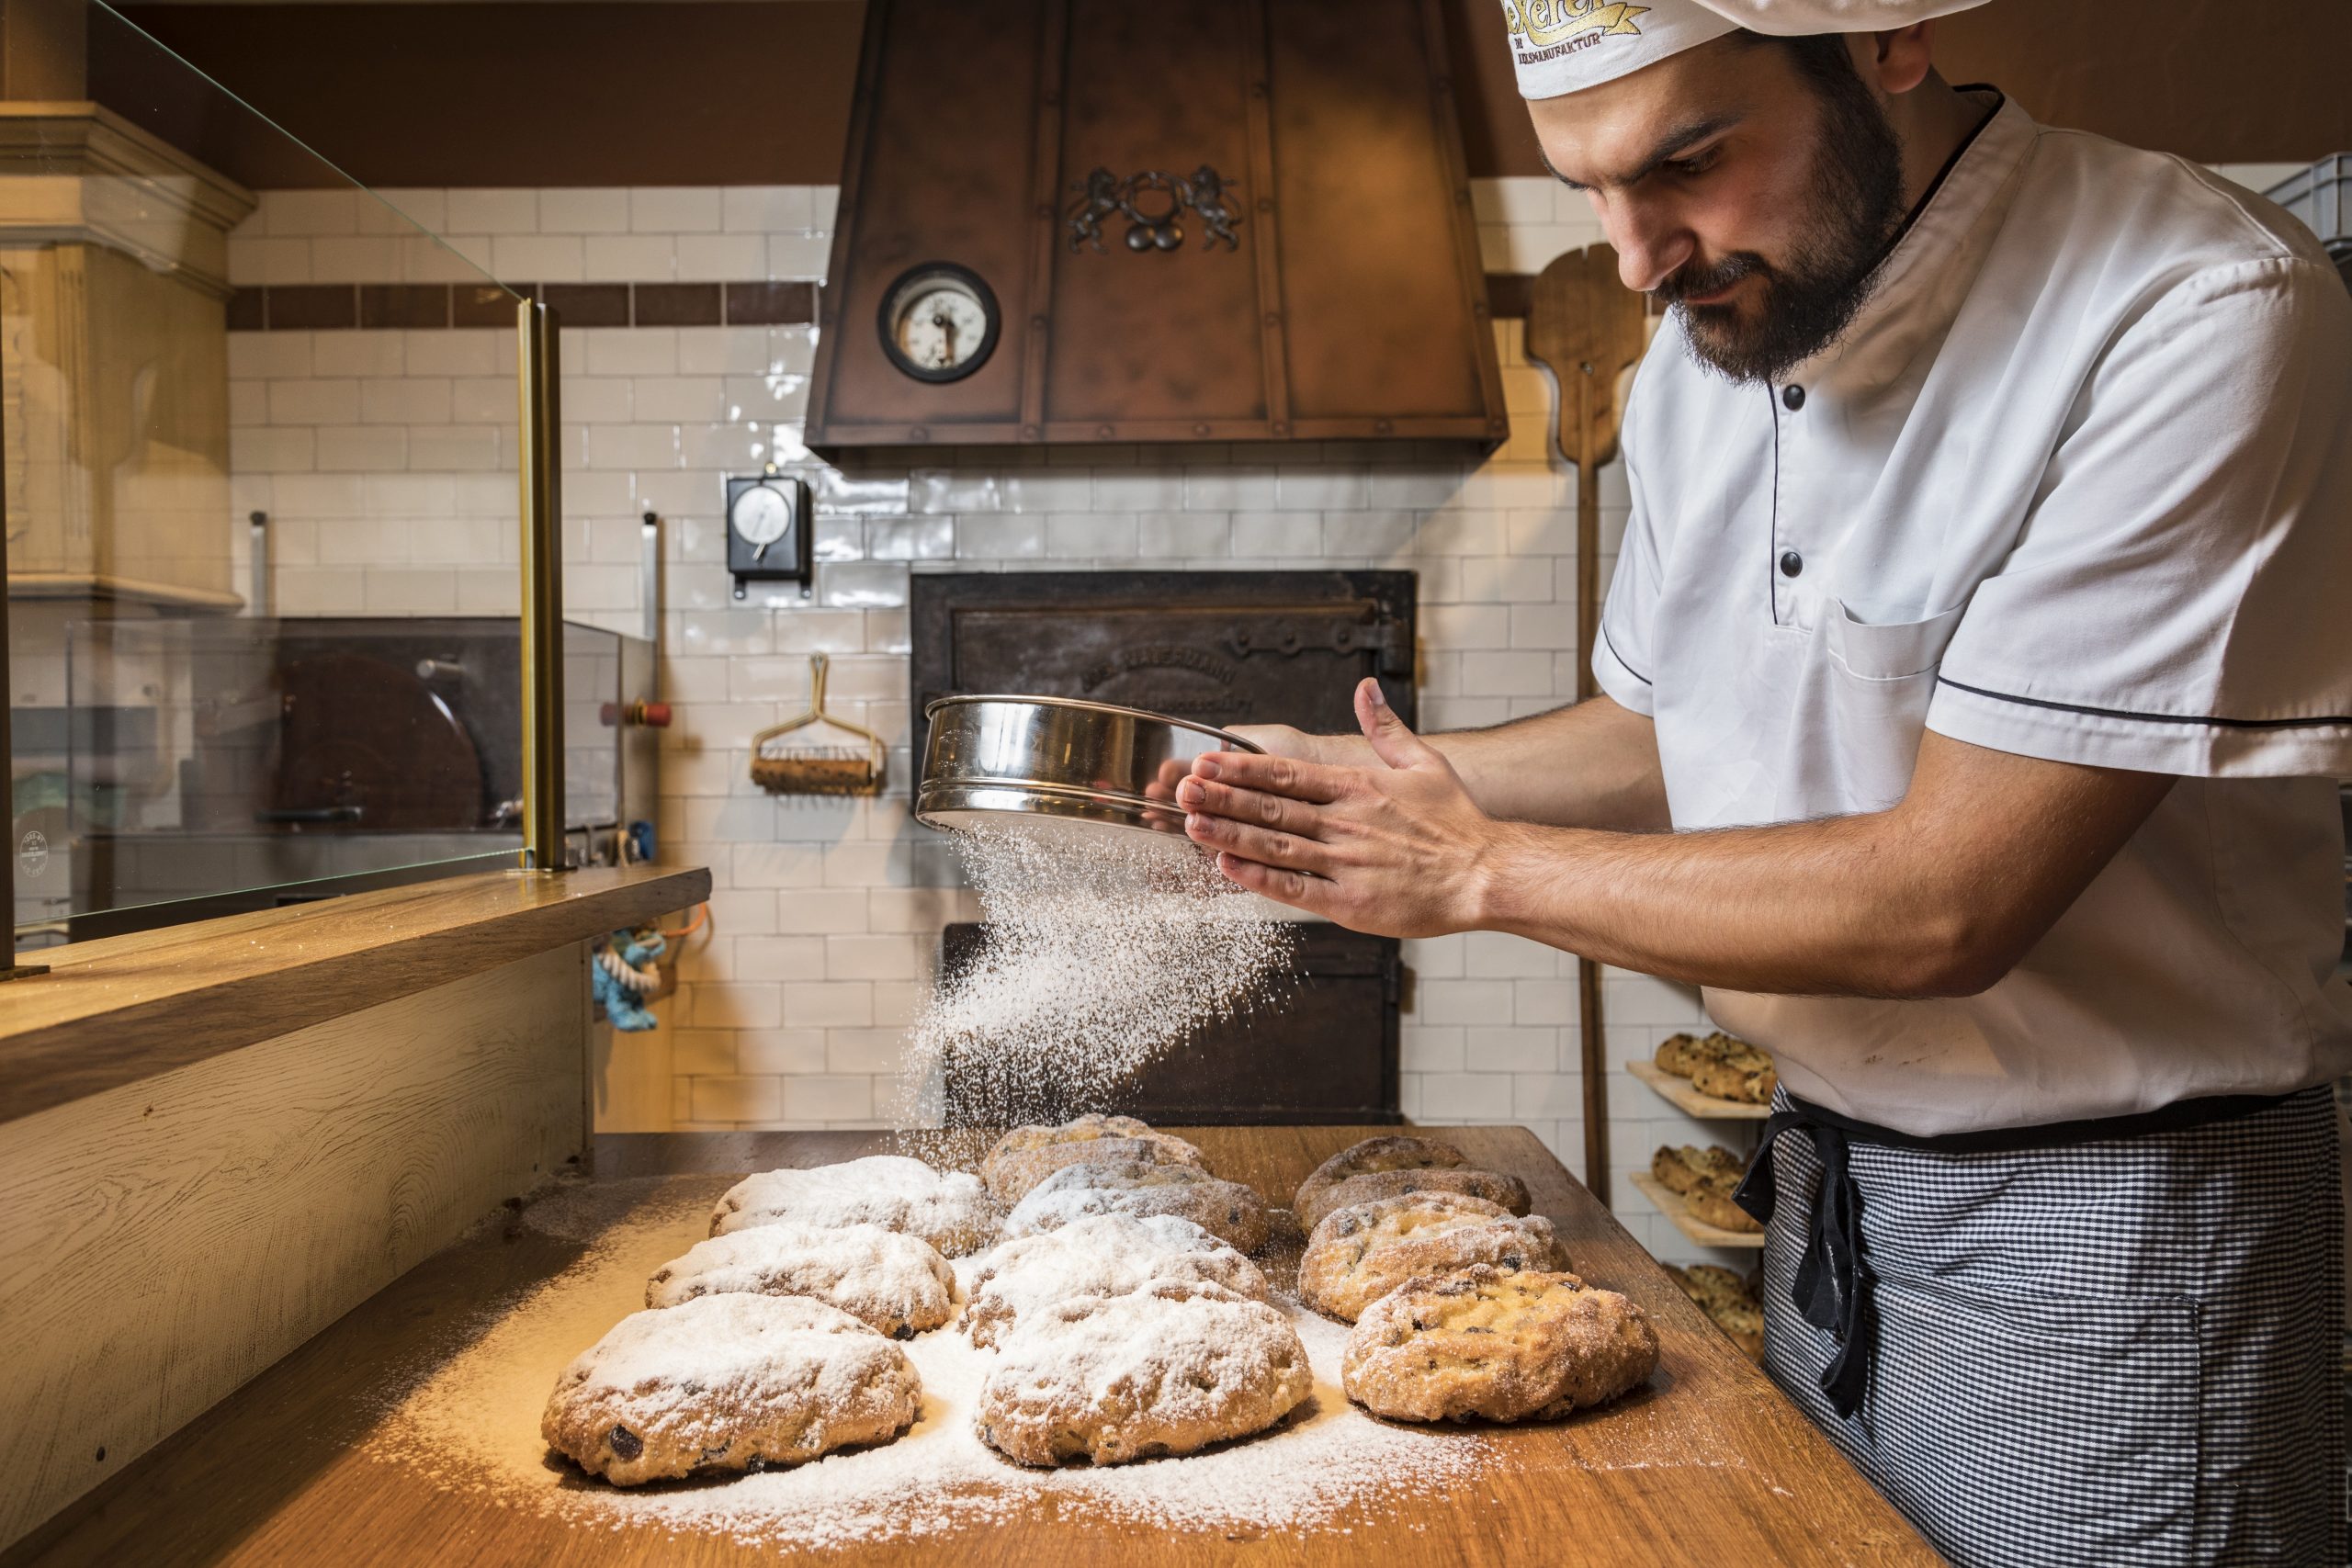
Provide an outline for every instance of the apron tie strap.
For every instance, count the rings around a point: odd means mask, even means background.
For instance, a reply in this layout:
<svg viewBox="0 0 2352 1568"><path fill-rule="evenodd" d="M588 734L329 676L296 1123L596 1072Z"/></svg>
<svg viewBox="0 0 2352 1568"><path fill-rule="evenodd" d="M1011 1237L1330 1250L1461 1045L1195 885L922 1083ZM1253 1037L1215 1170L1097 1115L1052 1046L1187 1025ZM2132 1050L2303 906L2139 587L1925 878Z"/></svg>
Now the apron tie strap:
<svg viewBox="0 0 2352 1568"><path fill-rule="evenodd" d="M1850 1171L1849 1142L1842 1129L1813 1118L1804 1110L1791 1106L1775 1111L1764 1124L1757 1157L1734 1195L1735 1201L1758 1222L1769 1225L1777 1205L1777 1178L1772 1148L1781 1134L1799 1129L1810 1134L1821 1161L1822 1176L1808 1224L1806 1246L1792 1285L1791 1299L1804 1321L1832 1335L1838 1352L1819 1378L1822 1390L1840 1417L1850 1417L1859 1408L1868 1382L1875 1338L1875 1319L1871 1299L1871 1277L1862 1252L1860 1190Z"/></svg>

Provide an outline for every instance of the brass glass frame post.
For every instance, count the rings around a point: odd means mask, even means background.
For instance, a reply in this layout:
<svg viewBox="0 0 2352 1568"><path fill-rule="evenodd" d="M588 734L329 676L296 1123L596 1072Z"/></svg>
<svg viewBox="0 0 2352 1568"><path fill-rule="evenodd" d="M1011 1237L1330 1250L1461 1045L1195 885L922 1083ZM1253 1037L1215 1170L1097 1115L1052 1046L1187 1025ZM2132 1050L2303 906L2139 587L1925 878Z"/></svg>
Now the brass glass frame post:
<svg viewBox="0 0 2352 1568"><path fill-rule="evenodd" d="M20 964L17 960L16 939L17 901L15 878L19 844L14 832L13 763L12 733L14 690L8 677L10 625L6 587L6 539L5 486L0 486L0 691L9 695L8 719L0 722L0 796L5 796L5 820L10 824L5 845L0 845L0 897L6 898L6 920L0 923L0 982L48 974L47 964ZM0 412L0 447L5 447L5 413Z"/></svg>
<svg viewBox="0 0 2352 1568"><path fill-rule="evenodd" d="M519 464L521 512L521 632L524 869L551 871L569 869L565 839L563 615L562 611L559 321L555 311L537 300L518 302Z"/></svg>

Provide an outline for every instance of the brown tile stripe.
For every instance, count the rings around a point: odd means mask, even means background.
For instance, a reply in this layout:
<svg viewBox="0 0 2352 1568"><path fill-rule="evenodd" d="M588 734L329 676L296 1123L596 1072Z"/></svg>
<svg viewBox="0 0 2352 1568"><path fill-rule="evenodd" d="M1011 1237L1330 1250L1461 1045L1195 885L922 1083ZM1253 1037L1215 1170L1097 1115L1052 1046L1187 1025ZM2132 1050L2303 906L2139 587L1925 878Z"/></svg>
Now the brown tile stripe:
<svg viewBox="0 0 2352 1568"><path fill-rule="evenodd" d="M376 330L504 327L514 321L514 295L546 299L567 327L594 327L806 324L815 321L816 284L748 281L723 283L629 283L485 285L459 284L278 285L236 288L227 303L227 326L231 331L370 329Z"/></svg>
<svg viewBox="0 0 2352 1568"><path fill-rule="evenodd" d="M560 284L543 284L538 297L555 310L561 324L568 327L612 327L631 325L630 286L625 283Z"/></svg>
<svg viewBox="0 0 2352 1568"><path fill-rule="evenodd" d="M285 285L235 288L227 305L227 326L230 331L502 327L514 321L514 299L507 290L487 285ZM804 282L513 285L511 289L527 298L545 297L565 325L577 327L806 324L815 320L815 285ZM1487 274L1486 282L1492 317L1523 319L1529 311L1533 277L1523 274Z"/></svg>
<svg viewBox="0 0 2352 1568"><path fill-rule="evenodd" d="M270 329L315 330L350 329L357 324L356 285L288 285L269 288L266 294L266 324Z"/></svg>
<svg viewBox="0 0 2352 1568"><path fill-rule="evenodd" d="M449 288L443 285L390 284L359 286L359 325L364 329L430 329L448 327L450 311Z"/></svg>
<svg viewBox="0 0 2352 1568"><path fill-rule="evenodd" d="M683 326L715 325L722 321L722 284L713 283L639 283L634 286L634 318L636 324Z"/></svg>
<svg viewBox="0 0 2352 1568"><path fill-rule="evenodd" d="M804 324L814 321L815 286L805 282L729 283L724 284L725 322L730 325L761 324Z"/></svg>

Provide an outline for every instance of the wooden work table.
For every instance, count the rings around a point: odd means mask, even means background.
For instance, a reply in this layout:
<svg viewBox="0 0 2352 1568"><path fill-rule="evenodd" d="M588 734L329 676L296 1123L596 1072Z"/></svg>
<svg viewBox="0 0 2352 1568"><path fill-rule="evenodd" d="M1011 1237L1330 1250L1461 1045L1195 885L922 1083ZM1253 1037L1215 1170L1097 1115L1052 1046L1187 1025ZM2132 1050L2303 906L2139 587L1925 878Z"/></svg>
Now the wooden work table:
<svg viewBox="0 0 2352 1568"><path fill-rule="evenodd" d="M1629 1294L1657 1319L1664 1354L1651 1386L1617 1405L1550 1424L1484 1430L1494 1452L1478 1485L1393 1501L1385 1511L1252 1539L1148 1529L1068 1510L820 1555L859 1562L1048 1565L1060 1563L1495 1564L1933 1564L1941 1561L1675 1288L1659 1268L1523 1128L1446 1129L1476 1163L1521 1176L1586 1279ZM721 1537L636 1528L582 1529L463 1488L439 1487L368 1439L410 1381L597 1246L597 1237L523 1224L478 1234L418 1266L6 1556L6 1565L464 1562L483 1568L547 1564L729 1564L769 1562L785 1553ZM611 1134L596 1140L594 1182L641 1186L657 1201L707 1206L732 1177L752 1168L826 1163L889 1148L888 1134ZM1279 1202L1327 1155L1382 1128L1183 1128L1218 1171ZM1295 1231L1266 1260L1270 1280L1286 1290L1295 1265Z"/></svg>

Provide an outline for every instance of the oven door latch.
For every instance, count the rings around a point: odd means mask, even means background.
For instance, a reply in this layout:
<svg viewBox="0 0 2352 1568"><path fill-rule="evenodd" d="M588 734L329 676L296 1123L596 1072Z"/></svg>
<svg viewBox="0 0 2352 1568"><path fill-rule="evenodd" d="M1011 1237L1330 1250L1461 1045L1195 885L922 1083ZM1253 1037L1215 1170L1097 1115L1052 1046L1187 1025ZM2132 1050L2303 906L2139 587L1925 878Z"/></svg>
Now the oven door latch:
<svg viewBox="0 0 2352 1568"><path fill-rule="evenodd" d="M1376 615L1371 621L1327 616L1278 617L1231 630L1225 641L1237 657L1268 654L1293 656L1305 652L1336 653L1343 657L1361 652L1375 656L1375 674L1401 679L1413 673L1412 642L1398 619Z"/></svg>

